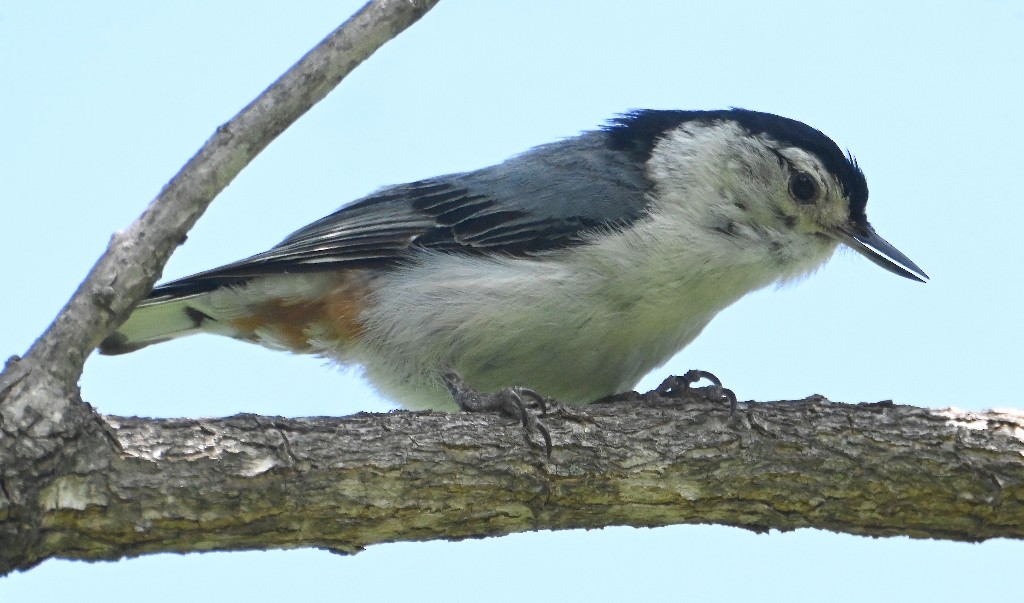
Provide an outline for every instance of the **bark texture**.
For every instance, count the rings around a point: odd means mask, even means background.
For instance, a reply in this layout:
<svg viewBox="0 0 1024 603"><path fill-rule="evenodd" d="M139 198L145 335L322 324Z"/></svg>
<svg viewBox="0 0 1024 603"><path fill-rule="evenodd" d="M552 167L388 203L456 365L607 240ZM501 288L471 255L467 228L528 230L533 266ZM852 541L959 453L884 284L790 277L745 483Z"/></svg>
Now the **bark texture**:
<svg viewBox="0 0 1024 603"><path fill-rule="evenodd" d="M117 431L80 399L77 384L87 356L108 333L118 326L134 305L150 290L170 254L213 199L262 149L338 84L352 70L377 49L423 16L439 0L373 0L316 46L234 118L220 127L164 188L146 210L126 231L116 233L102 256L44 334L33 345L23 358L11 357L0 377L0 574L14 568L30 567L54 553L48 505L78 491L76 477L119 467Z"/></svg>
<svg viewBox="0 0 1024 603"><path fill-rule="evenodd" d="M110 247L54 322L22 359L11 357L0 377L0 574L30 567L50 557L109 559L160 551L228 550L319 546L348 554L376 542L489 536L527 530L713 522L761 530L812 526L851 533L977 540L994 537L1024 538L1022 414L937 411L885 404L841 406L822 399L743 405L732 420L723 404L698 395L678 400L635 395L584 410L562 408L546 420L556 444L551 458L516 425L493 417L405 412L337 418L289 419L246 415L214 420L159 420L101 416L80 399L77 384L86 356L152 286L168 256L212 199L254 156L374 50L423 15L437 0L374 0L321 43L208 141L129 229L113 237Z"/></svg>
<svg viewBox="0 0 1024 603"><path fill-rule="evenodd" d="M594 528L614 525L655 526L683 523L720 523L759 531L811 527L872 536L900 535L974 541L997 537L1024 538L1024 414L940 411L882 403L840 404L818 397L797 401L743 404L731 420L726 406L696 390L676 399L647 395L581 409L559 407L546 420L554 440L554 454L547 458L536 434L529 439L518 424L497 417L421 412L293 419L242 415L222 419L160 420L107 416L89 429L104 430L106 447L82 448L79 460L59 474L38 475L47 484L25 500L23 485L7 481L0 505L0 526L30 518L38 524L37 536L27 549L0 528L0 561L4 570L29 566L50 557L110 559L155 552L317 547L350 554L370 544L402 540L463 539L542 529ZM23 438L25 446L49 446L54 434L42 433Z"/></svg>

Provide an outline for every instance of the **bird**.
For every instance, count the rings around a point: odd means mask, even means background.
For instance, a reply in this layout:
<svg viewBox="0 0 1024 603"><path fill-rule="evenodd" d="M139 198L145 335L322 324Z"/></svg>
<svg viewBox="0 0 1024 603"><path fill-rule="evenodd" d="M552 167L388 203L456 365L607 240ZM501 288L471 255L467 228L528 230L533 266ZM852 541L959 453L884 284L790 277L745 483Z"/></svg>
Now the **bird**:
<svg viewBox="0 0 1024 603"><path fill-rule="evenodd" d="M381 188L298 230L268 251L156 287L99 347L100 354L122 354L183 336L206 332L298 354L314 354L358 369L382 395L409 409L467 410L458 388L487 393L518 386L575 405L626 391L690 343L719 312L752 291L805 277L824 264L840 246L847 246L891 273L923 283L929 278L917 265L876 233L866 217L867 181L855 158L822 132L799 121L769 113L731 107L717 110L635 110L616 116L597 129L536 147L493 166Z"/></svg>

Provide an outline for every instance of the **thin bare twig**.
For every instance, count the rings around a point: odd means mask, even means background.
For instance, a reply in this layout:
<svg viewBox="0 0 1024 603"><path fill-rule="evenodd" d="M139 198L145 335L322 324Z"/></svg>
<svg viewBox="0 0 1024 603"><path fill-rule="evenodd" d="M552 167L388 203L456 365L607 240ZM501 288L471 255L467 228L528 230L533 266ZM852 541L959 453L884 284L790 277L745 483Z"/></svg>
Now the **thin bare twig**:
<svg viewBox="0 0 1024 603"><path fill-rule="evenodd" d="M107 249L58 316L22 359L13 356L0 374L0 543L0 572L32 566L44 558L47 514L54 501L67 501L79 494L75 486L83 470L112 468L124 452L108 423L80 398L77 385L85 360L102 338L117 326L153 285L170 255L215 196L277 136L326 95L361 62L432 8L438 0L373 0L333 32L230 121L222 126L170 181L137 220L125 231L114 235Z"/></svg>

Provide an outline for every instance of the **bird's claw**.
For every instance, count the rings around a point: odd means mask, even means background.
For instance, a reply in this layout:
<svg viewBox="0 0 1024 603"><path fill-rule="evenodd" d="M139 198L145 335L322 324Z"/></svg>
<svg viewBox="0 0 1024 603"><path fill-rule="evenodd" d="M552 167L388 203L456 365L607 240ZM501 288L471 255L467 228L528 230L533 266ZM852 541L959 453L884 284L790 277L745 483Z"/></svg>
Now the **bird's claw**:
<svg viewBox="0 0 1024 603"><path fill-rule="evenodd" d="M451 394L453 399L462 411L478 413L485 412L496 412L516 419L520 421L528 439L531 432L535 431L542 436L547 456L551 456L553 444L549 431L544 423L528 410L523 400L524 396L533 399L540 406L542 416L547 414L547 405L543 397L534 390L520 387L508 387L493 393L484 393L469 387L456 371L447 371L442 376L442 381Z"/></svg>
<svg viewBox="0 0 1024 603"><path fill-rule="evenodd" d="M664 380L655 390L661 396L671 396L680 394L682 390L689 390L693 384L705 379L713 384L715 395L728 401L730 410L730 418L735 416L738 402L735 393L730 389L724 387L720 379L709 371L695 370L690 370L681 376L671 376Z"/></svg>

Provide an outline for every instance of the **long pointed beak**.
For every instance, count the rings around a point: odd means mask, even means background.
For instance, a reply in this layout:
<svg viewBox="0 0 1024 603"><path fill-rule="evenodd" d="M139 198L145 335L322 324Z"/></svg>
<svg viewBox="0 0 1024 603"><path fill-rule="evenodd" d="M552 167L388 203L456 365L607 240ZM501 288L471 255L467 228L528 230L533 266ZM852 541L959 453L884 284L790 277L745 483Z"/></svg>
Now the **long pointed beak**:
<svg viewBox="0 0 1024 603"><path fill-rule="evenodd" d="M920 282L926 282L928 275L902 253L877 234L870 225L851 224L850 226L837 228L833 233L844 243L877 265L897 275Z"/></svg>

